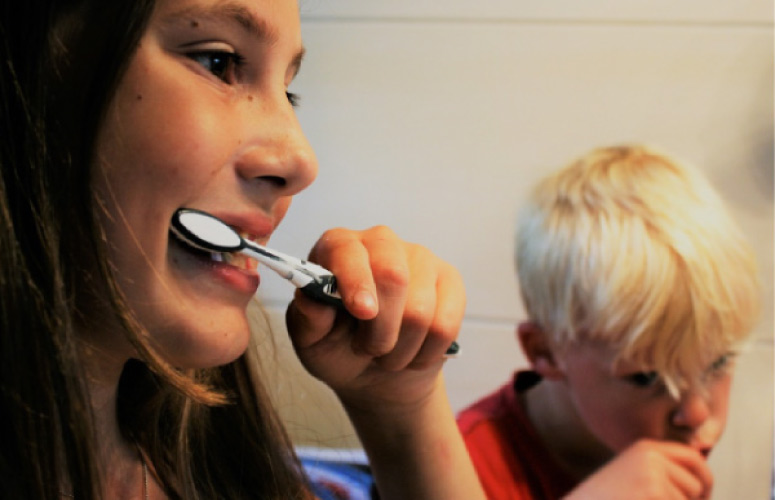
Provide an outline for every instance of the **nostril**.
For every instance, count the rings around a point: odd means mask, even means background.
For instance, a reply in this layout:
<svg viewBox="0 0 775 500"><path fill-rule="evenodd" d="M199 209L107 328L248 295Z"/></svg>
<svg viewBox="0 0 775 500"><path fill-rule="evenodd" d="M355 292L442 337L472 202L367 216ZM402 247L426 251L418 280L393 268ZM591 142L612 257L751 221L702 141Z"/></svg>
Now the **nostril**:
<svg viewBox="0 0 775 500"><path fill-rule="evenodd" d="M287 181L284 177L278 176L262 176L259 178L274 185L281 188L285 187L287 185Z"/></svg>

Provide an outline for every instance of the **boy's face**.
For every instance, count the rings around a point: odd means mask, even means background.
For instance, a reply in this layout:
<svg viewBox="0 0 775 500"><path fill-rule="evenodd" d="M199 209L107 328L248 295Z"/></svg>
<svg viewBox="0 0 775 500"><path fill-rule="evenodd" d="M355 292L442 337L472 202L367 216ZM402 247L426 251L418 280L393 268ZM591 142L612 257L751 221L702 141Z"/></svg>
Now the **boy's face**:
<svg viewBox="0 0 775 500"><path fill-rule="evenodd" d="M579 415L593 435L616 454L642 438L682 442L707 456L719 439L725 427L732 376L731 362L727 356L715 360L703 375L704 386L683 391L677 400L671 396L661 380L655 374L641 371L633 365L623 362L613 369L614 351L609 347L597 344L582 344L566 351L560 358L560 364L569 393Z"/></svg>

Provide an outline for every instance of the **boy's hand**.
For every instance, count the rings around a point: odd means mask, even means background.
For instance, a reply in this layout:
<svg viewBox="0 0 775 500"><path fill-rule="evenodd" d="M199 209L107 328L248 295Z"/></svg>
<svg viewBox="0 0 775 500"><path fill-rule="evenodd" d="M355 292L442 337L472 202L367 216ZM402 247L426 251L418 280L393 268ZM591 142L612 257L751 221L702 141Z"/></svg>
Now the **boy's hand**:
<svg viewBox="0 0 775 500"><path fill-rule="evenodd" d="M376 402L381 410L411 411L412 405L421 404L439 385L439 374L446 350L457 335L464 312L465 298L462 280L457 271L421 246L403 242L387 227L376 227L363 231L336 229L327 231L311 251L310 259L333 271L347 312L318 303L297 292L286 314L288 329L299 358L310 373L332 387L346 406L374 411Z"/></svg>
<svg viewBox="0 0 775 500"><path fill-rule="evenodd" d="M710 498L713 481L711 472L703 456L691 447L675 442L640 440L622 452L582 483L567 496L565 500L619 500L623 498L630 500L704 500Z"/></svg>

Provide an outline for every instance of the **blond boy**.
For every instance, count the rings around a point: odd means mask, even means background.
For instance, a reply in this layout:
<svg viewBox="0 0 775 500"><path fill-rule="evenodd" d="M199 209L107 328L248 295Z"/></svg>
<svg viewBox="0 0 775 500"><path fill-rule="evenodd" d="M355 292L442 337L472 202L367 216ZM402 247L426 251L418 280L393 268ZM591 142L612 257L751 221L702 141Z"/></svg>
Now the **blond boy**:
<svg viewBox="0 0 775 500"><path fill-rule="evenodd" d="M516 248L519 282L528 320L518 326L518 338L532 369L516 373L512 382L460 413L458 422L488 495L493 499L709 499L714 481L706 460L725 427L734 360L754 324L759 306L757 275L752 253L718 195L702 175L642 146L598 148L539 183L519 217Z"/></svg>

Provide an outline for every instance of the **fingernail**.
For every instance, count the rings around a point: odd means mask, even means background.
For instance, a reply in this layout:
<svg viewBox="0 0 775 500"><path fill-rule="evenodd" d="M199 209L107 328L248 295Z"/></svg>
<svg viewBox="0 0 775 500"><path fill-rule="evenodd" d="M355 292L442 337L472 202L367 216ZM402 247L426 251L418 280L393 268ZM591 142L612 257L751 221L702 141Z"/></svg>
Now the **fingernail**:
<svg viewBox="0 0 775 500"><path fill-rule="evenodd" d="M354 297L354 301L356 305L360 308L365 308L371 310L375 310L377 305L376 300L373 294L367 291L363 290L357 293Z"/></svg>

